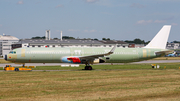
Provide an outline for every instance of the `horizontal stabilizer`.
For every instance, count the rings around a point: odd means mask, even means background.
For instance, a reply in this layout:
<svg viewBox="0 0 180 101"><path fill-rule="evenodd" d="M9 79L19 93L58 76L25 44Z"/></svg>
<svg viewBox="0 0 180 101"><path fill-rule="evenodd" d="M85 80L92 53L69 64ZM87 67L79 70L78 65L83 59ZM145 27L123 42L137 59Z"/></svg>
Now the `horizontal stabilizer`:
<svg viewBox="0 0 180 101"><path fill-rule="evenodd" d="M173 52L175 50L165 50L167 51L163 51L155 52L156 55L163 55L163 56Z"/></svg>

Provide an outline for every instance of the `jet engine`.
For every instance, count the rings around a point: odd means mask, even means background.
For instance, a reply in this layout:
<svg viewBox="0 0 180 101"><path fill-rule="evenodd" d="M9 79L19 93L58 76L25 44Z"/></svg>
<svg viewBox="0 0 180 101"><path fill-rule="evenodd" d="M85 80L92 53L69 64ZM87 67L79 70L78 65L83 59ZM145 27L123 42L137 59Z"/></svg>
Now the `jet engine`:
<svg viewBox="0 0 180 101"><path fill-rule="evenodd" d="M96 59L90 64L94 64L103 63L106 61L102 59Z"/></svg>

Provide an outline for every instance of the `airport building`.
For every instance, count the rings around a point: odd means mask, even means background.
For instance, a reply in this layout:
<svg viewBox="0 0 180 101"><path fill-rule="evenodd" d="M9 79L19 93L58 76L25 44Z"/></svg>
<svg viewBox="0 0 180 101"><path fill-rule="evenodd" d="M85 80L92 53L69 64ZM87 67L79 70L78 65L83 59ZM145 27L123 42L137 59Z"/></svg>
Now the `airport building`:
<svg viewBox="0 0 180 101"><path fill-rule="evenodd" d="M62 32L61 30L61 35L60 39L51 39L50 36L51 36L50 34L50 30L46 30L46 34L44 35L46 35L45 39L24 39L18 40L20 41L14 44L12 44L12 49L14 49L24 47L113 47L116 43L117 47L122 47L127 48L129 44L125 42L121 41L109 40L101 40L101 41L90 39L62 39Z"/></svg>
<svg viewBox="0 0 180 101"><path fill-rule="evenodd" d="M138 44L130 43L128 47L131 48L140 48L145 47L145 44Z"/></svg>
<svg viewBox="0 0 180 101"><path fill-rule="evenodd" d="M12 49L14 49L24 47L113 47L116 43L117 45L117 47L127 48L129 44L125 42L121 41L114 41L110 40L104 41L105 40L101 41L95 40L89 39L91 40L87 39L62 39L64 40L58 39L53 39L49 40L45 39L26 39L22 40L18 40L20 41L14 44L12 44Z"/></svg>
<svg viewBox="0 0 180 101"><path fill-rule="evenodd" d="M166 48L169 49L180 49L180 44L178 43L167 43L167 44Z"/></svg>
<svg viewBox="0 0 180 101"><path fill-rule="evenodd" d="M19 40L19 39L13 36L2 34L4 35L0 35L0 56L4 56L4 55L9 53L12 49L11 45L18 42Z"/></svg>

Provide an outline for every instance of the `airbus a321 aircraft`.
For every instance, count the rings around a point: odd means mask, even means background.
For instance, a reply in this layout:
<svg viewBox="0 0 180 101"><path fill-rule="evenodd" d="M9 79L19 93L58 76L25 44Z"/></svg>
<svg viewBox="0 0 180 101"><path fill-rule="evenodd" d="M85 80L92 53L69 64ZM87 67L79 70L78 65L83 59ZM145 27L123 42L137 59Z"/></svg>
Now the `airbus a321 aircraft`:
<svg viewBox="0 0 180 101"><path fill-rule="evenodd" d="M113 63L123 63L140 61L154 58L158 57L163 56L173 51L171 50L167 50L166 47L167 42L169 35L171 27L171 25L164 25L163 27L151 41L148 45L142 48L116 48L116 44L113 48L101 47L80 47L82 48L76 47L66 47L60 48L62 47L50 48L51 47L45 48L47 47L39 48L27 48L29 47L23 48L19 48L15 49L8 54L4 57L5 60L17 63L23 63L21 64L30 63L68 63L81 64L85 64L85 70L92 70L91 64L102 63L106 62Z"/></svg>

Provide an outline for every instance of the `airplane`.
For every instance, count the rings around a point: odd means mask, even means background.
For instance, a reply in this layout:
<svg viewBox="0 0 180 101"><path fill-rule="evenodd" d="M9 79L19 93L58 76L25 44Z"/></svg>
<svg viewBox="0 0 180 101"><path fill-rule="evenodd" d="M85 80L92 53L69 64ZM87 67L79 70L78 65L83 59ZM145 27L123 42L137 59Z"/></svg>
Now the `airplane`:
<svg viewBox="0 0 180 101"><path fill-rule="evenodd" d="M15 63L19 63L25 65L25 63L66 63L81 64L85 64L85 70L92 70L92 65L94 64L107 62L110 63L124 63L141 61L163 56L172 52L172 50L170 50L166 49L166 46L170 31L171 27L171 25L164 25L162 28L150 42L149 44L142 48L116 48L116 44L113 48L109 47L55 47L57 48L51 47L41 47L43 48L35 47L30 48L28 47L22 48L18 48L11 51L10 52L9 54L5 55L4 59Z"/></svg>

